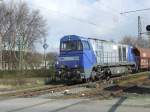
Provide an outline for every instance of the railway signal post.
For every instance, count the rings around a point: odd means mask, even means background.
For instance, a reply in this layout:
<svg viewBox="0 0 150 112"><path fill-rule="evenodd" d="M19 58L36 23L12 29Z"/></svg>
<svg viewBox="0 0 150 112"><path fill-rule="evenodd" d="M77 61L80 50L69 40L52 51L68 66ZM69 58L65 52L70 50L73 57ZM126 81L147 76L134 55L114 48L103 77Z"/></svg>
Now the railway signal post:
<svg viewBox="0 0 150 112"><path fill-rule="evenodd" d="M43 43L44 53L44 61L45 71L47 69L46 56L46 49L48 48L48 44L46 43L46 39L44 39L44 45Z"/></svg>

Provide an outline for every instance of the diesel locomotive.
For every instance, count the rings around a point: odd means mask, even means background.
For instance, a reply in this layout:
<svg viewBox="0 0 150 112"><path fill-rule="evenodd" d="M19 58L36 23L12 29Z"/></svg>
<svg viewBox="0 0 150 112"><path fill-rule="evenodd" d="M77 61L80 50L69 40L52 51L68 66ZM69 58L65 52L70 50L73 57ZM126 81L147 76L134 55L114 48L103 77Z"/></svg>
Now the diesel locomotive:
<svg viewBox="0 0 150 112"><path fill-rule="evenodd" d="M87 38L75 35L69 35L62 37L60 41L60 53L57 61L55 66L56 70L56 76L61 79L74 80L83 80L83 81L91 79L93 80L98 79L104 78L109 79L111 76L121 74L136 72L142 69L149 69L150 50L145 51L145 50L133 46L120 44L110 41L102 40L94 38Z"/></svg>

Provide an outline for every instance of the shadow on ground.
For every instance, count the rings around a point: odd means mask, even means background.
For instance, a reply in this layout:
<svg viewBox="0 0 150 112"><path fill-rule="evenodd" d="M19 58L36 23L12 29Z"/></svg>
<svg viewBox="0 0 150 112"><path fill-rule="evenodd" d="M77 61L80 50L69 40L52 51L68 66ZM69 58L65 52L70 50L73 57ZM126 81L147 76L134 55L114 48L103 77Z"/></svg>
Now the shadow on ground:
<svg viewBox="0 0 150 112"><path fill-rule="evenodd" d="M115 112L120 105L121 107L121 104L128 98L126 97L122 97L113 105L112 106L108 111L109 112Z"/></svg>
<svg viewBox="0 0 150 112"><path fill-rule="evenodd" d="M126 93L130 93L143 94L150 94L150 87L143 86L139 86L135 85L130 87L124 87L116 85L113 86L111 86L104 89L111 92L119 91L117 90L124 90L122 91Z"/></svg>
<svg viewBox="0 0 150 112"><path fill-rule="evenodd" d="M112 85L114 86L110 86L103 89L111 92L119 91L120 90L124 90L126 88L116 85Z"/></svg>
<svg viewBox="0 0 150 112"><path fill-rule="evenodd" d="M150 94L150 87L139 86L125 87L121 87L117 85L113 86L105 88L105 90L112 91L112 92L117 91L122 89L124 91L122 92L129 93L144 94ZM122 104L127 98L126 96L121 96L123 97L119 97L121 98L113 105L112 106L108 111L109 112L116 112L116 111Z"/></svg>
<svg viewBox="0 0 150 112"><path fill-rule="evenodd" d="M138 86L131 86L133 87L126 88L122 91L126 93L130 93L143 94L150 94L150 87L148 87L140 86L142 87Z"/></svg>

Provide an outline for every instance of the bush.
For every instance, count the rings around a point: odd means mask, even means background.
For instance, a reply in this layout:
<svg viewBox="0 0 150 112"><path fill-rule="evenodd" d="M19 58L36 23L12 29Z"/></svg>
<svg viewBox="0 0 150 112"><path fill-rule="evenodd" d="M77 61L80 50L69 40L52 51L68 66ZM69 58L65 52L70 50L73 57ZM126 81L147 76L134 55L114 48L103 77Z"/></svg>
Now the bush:
<svg viewBox="0 0 150 112"><path fill-rule="evenodd" d="M11 70L4 71L0 71L0 78L12 78L19 77L23 78L38 77L51 77L55 75L55 71L54 68L50 68L49 70L43 70L45 69L41 70L27 70L19 71L13 70L9 71Z"/></svg>

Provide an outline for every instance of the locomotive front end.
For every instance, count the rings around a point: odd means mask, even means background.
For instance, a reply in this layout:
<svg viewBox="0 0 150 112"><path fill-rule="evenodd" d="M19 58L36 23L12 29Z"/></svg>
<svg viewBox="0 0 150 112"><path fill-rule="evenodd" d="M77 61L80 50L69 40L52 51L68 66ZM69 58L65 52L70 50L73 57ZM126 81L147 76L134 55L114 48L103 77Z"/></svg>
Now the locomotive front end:
<svg viewBox="0 0 150 112"><path fill-rule="evenodd" d="M57 75L62 79L79 79L81 77L82 67L80 64L80 58L81 60L80 56L61 56L60 58L59 56L58 66L59 66L57 71Z"/></svg>
<svg viewBox="0 0 150 112"><path fill-rule="evenodd" d="M74 36L66 36L62 38L60 42L60 55L59 55L56 67L57 71L57 77L59 77L61 79L80 79L81 77L81 73L83 72L82 57L83 59L82 55L83 51L82 50L82 45L80 39L79 39Z"/></svg>

